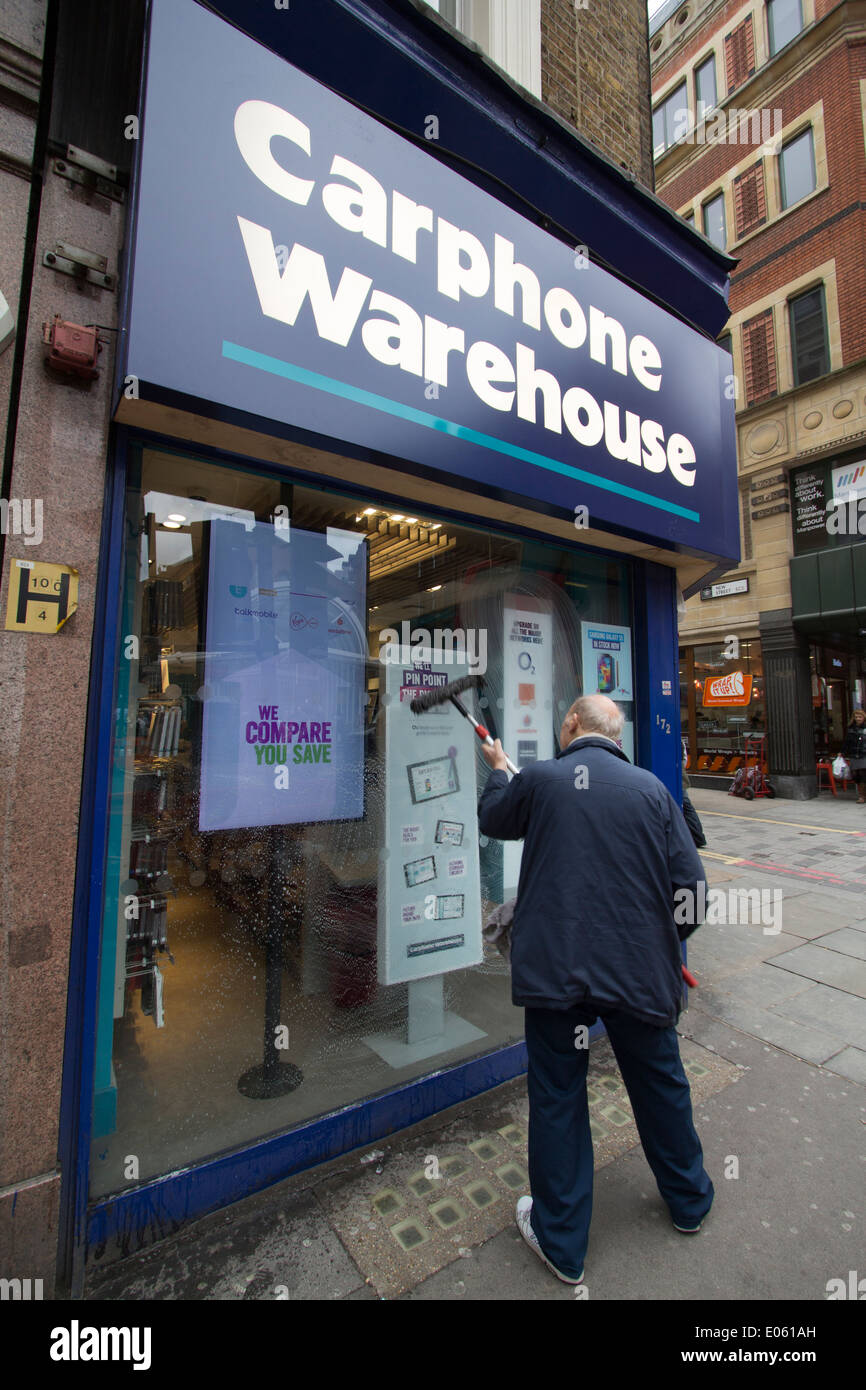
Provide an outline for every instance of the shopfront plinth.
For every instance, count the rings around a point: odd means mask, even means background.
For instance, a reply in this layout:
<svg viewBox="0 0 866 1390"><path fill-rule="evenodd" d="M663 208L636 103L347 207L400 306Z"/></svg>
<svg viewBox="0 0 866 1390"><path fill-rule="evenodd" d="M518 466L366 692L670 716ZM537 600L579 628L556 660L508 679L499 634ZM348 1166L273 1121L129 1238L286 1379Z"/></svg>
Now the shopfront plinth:
<svg viewBox="0 0 866 1390"><path fill-rule="evenodd" d="M791 608L763 612L760 619L768 720L768 771L777 795L795 800L810 799L817 795L814 752L808 642L793 626Z"/></svg>

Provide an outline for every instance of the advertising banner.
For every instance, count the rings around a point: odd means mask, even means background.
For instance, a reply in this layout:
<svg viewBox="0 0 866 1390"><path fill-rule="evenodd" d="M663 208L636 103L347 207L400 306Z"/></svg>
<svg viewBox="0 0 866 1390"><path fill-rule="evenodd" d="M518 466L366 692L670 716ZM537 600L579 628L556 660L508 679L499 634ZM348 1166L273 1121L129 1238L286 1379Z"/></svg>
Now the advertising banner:
<svg viewBox="0 0 866 1390"><path fill-rule="evenodd" d="M503 630L503 747L519 769L534 761L552 758L555 754L552 668L553 618L550 604L541 599L508 593L504 599ZM522 851L522 842L504 841L503 846L503 901L516 894Z"/></svg>
<svg viewBox="0 0 866 1390"><path fill-rule="evenodd" d="M631 652L631 629L627 627L582 622L583 695L602 693L615 701L630 702L634 699Z"/></svg>
<svg viewBox="0 0 866 1390"><path fill-rule="evenodd" d="M379 980L384 984L414 981L482 962L481 914L477 819L476 738L471 726L448 701L419 715L411 713L410 701L426 690L436 689L469 673L467 667L442 660L442 652L430 651L430 661L412 661L410 648L403 649L408 661L384 664L385 750L386 786L384 843L388 848L381 861L379 892ZM462 697L471 709L471 695Z"/></svg>
<svg viewBox="0 0 866 1390"><path fill-rule="evenodd" d="M752 688L752 676L739 671L721 677L705 679L702 700L703 706L744 706L750 703Z"/></svg>
<svg viewBox="0 0 866 1390"><path fill-rule="evenodd" d="M138 422L148 399L195 399L195 409L264 429L270 421L425 466L476 489L570 516L585 506L590 524L715 556L740 557L733 400L725 394L730 354L570 246L228 24L191 0L154 0L150 27L126 374L136 378Z"/></svg>
<svg viewBox="0 0 866 1390"><path fill-rule="evenodd" d="M363 777L363 710L366 643L365 633L366 547L362 535L330 529L324 534L220 519L210 522L199 822L202 831L359 818L364 814Z"/></svg>

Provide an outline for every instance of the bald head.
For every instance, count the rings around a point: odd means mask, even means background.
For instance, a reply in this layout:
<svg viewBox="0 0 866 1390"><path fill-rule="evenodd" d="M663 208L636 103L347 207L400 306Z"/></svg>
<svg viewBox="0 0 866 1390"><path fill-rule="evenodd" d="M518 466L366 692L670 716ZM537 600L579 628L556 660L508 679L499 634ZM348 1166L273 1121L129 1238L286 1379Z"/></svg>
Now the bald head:
<svg viewBox="0 0 866 1390"><path fill-rule="evenodd" d="M587 735L596 734L616 741L622 733L624 717L619 707L608 697L602 694L580 696L572 705L565 716L560 735L560 745L564 749L576 738Z"/></svg>

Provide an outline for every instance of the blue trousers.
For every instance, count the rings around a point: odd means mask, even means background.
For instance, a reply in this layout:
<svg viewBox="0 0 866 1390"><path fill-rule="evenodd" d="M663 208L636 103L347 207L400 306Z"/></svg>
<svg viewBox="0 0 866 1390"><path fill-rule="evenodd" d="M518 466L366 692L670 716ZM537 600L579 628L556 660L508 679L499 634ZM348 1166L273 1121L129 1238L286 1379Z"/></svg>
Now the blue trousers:
<svg viewBox="0 0 866 1390"><path fill-rule="evenodd" d="M533 1230L544 1253L559 1270L576 1278L583 1270L592 1212L593 1156L586 1085L589 1048L575 1048L575 1028L594 1022L595 1013L579 1007L564 1011L525 1009L525 1032L528 1055L529 1132L528 1148ZM682 1066L675 1027L655 1027L618 1010L601 1014L630 1099L644 1153L672 1217L678 1225L695 1225L710 1209L715 1191L704 1168L702 1150L693 1122L689 1084Z"/></svg>

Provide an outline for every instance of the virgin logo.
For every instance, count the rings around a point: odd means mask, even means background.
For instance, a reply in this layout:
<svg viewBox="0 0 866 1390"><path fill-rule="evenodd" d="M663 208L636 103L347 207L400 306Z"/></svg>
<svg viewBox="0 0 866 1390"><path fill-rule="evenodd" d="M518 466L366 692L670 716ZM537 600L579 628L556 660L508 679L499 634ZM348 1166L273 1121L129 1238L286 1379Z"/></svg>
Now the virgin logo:
<svg viewBox="0 0 866 1390"><path fill-rule="evenodd" d="M736 672L715 679L709 682L709 691L710 697L715 699L732 696L742 697L744 693L744 677L742 672Z"/></svg>

